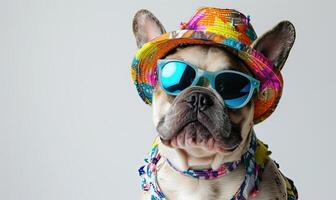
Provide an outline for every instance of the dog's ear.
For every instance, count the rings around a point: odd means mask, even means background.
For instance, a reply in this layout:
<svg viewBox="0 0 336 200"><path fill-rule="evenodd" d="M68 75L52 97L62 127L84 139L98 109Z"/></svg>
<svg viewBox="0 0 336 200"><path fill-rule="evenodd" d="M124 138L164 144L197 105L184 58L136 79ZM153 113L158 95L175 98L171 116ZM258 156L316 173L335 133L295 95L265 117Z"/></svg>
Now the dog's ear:
<svg viewBox="0 0 336 200"><path fill-rule="evenodd" d="M284 65L286 60L293 45L295 40L296 34L294 26L291 22L287 21L282 21L272 29L257 39L252 45L253 48L260 52L268 58L273 64L275 71L280 71Z"/></svg>
<svg viewBox="0 0 336 200"><path fill-rule="evenodd" d="M166 32L163 26L160 22L150 11L143 9L137 12L134 17L133 22L133 32L135 36L138 48L141 48L144 44L153 39Z"/></svg>

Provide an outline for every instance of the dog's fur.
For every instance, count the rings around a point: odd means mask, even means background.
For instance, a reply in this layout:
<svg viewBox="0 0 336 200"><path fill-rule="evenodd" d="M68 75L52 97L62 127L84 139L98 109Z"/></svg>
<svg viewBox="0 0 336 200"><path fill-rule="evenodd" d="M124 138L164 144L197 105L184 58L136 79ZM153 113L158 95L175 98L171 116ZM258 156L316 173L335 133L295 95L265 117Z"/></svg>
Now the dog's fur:
<svg viewBox="0 0 336 200"><path fill-rule="evenodd" d="M154 90L152 107L154 124L162 141L159 146L159 153L168 160L177 168L181 170L192 169L218 169L221 163L239 160L249 144L253 127L254 104L253 99L245 106L239 109L230 109L225 106L219 94L209 86L209 82L205 78L197 86L186 89L175 97L168 95L157 85ZM161 189L168 199L177 200L201 200L230 199L239 188L245 176L245 170L242 163L237 169L225 176L211 180L201 180L184 176L173 170L162 158L159 163L158 182ZM223 48L218 46L192 45L178 48L166 55L165 59L176 59L186 61L204 70L213 71L228 69L239 71L248 74L252 74L243 62ZM280 23L253 43L252 47L261 52L271 60L276 70L280 71L284 64L295 39L295 28L288 20ZM254 199L263 200L277 199L282 200L287 199L285 181L272 159L265 168L260 186L260 191ZM133 29L139 49L145 43L165 32L164 28L156 17L147 10L140 10L135 16L133 23ZM196 110L190 106L190 100L196 96L199 103ZM143 199L150 199L149 194L144 193Z"/></svg>

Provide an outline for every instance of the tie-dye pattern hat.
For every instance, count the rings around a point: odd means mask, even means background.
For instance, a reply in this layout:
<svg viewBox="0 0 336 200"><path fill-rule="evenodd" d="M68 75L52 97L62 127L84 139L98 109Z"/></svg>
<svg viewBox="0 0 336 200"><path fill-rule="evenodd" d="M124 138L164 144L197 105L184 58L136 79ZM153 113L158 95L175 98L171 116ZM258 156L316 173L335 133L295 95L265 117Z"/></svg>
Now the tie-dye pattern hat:
<svg viewBox="0 0 336 200"><path fill-rule="evenodd" d="M275 109L282 94L283 82L280 72L273 69L272 63L262 54L251 47L251 45L257 38L256 34L250 23L250 19L238 11L230 9L222 9L205 7L197 10L188 22L181 24L181 29L176 31L165 33L143 45L138 51L135 56L132 63L131 70L132 78L140 96L146 104L152 104L152 96L153 90L157 82L156 66L157 60L163 57L171 50L181 45L192 44L221 45L239 57L251 70L255 78L260 81L260 88L259 93L254 101L254 124L258 123L270 116Z"/></svg>

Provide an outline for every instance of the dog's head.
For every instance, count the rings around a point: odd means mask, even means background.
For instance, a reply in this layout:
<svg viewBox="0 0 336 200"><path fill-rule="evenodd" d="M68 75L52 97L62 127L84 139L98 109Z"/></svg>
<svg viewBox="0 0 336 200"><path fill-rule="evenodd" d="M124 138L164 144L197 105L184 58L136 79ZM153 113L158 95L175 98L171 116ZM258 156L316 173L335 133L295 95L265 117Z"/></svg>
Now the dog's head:
<svg viewBox="0 0 336 200"><path fill-rule="evenodd" d="M253 96L245 106L237 109L233 109L226 106L223 99L219 93L211 87L209 80L203 77L198 81L197 85L185 89L176 96L168 94L157 84L153 93L153 104L152 104L154 124L162 141L160 148L161 154L168 158L175 166L181 170L191 168L198 169L209 168L216 169L224 162L228 162L240 159L248 144L253 126L254 106ZM189 63L205 71L214 72L224 70L234 70L252 76L252 74L248 67L238 58L224 48L219 46L199 45L189 45L176 48L168 54L163 59L181 60ZM282 68L286 60L295 38L295 31L293 26L288 20L280 23L253 43L253 48L264 54L273 64L279 70ZM133 29L136 39L138 47L158 36L164 33L165 29L159 21L153 14L146 10L141 10L135 16L133 23Z"/></svg>

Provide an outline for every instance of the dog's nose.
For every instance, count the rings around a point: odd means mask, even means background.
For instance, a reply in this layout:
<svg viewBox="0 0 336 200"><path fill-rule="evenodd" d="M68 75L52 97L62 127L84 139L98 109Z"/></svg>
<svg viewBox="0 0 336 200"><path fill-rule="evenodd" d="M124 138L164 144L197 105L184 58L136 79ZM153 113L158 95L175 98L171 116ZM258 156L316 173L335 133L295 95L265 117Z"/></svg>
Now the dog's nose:
<svg viewBox="0 0 336 200"><path fill-rule="evenodd" d="M203 111L207 108L213 104L213 102L210 96L202 92L193 92L187 97L186 101L192 108L197 109Z"/></svg>

